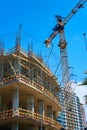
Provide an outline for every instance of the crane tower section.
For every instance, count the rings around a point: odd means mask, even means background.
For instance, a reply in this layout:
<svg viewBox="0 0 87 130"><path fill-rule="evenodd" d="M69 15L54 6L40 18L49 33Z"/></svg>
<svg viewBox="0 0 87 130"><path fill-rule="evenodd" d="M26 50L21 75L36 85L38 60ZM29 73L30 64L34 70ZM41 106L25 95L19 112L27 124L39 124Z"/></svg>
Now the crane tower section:
<svg viewBox="0 0 87 130"><path fill-rule="evenodd" d="M64 18L60 16L56 15L57 20L57 24L56 25L53 29L53 31L49 37L49 38L45 40L46 46L49 47L50 47L50 44L54 37L58 34L59 34L59 42L58 46L60 47L60 57L62 69L62 77L63 87L68 88L66 87L70 87L66 85L70 80L69 64L68 61L67 46L67 44L65 36L64 27L69 21L79 10L80 9L84 7L84 5L87 1L87 0L80 0L76 5L66 17Z"/></svg>

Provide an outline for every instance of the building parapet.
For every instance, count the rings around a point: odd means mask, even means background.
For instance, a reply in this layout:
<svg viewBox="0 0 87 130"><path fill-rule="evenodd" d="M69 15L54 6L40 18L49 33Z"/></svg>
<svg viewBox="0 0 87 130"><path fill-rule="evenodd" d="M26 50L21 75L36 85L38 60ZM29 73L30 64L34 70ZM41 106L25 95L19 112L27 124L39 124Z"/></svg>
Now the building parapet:
<svg viewBox="0 0 87 130"><path fill-rule="evenodd" d="M5 88L5 85L7 88L7 86L17 82L21 83L19 82L21 82L29 86L29 87L33 87L31 88L36 89L43 94L49 98L59 106L59 109L61 109L61 105L60 107L58 100L58 97L56 97L49 91L42 86L38 83L33 80L30 79L23 75L19 74L15 75L13 75L2 79L0 82L0 88Z"/></svg>
<svg viewBox="0 0 87 130"><path fill-rule="evenodd" d="M7 110L0 112L0 120L4 121L7 120L12 119L16 119L14 118L19 119L20 118L24 120L24 119L27 120L32 120L37 122L42 123L45 125L49 125L57 129L60 129L61 127L61 125L56 121L46 116L43 116L38 113L32 112L32 111L20 108L17 108L13 109Z"/></svg>

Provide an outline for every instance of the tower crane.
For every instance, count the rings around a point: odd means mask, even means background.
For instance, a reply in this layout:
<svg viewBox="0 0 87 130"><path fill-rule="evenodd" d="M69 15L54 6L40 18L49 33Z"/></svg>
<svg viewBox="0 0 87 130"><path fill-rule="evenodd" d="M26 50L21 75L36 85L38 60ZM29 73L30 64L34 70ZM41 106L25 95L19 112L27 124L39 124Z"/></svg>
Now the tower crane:
<svg viewBox="0 0 87 130"><path fill-rule="evenodd" d="M55 27L53 28L53 32L51 34L48 39L46 39L44 43L46 44L46 47L50 47L50 44L51 42L58 33L59 35L59 42L58 46L60 47L60 58L62 70L62 87L64 90L64 101L62 109L64 111L66 108L68 104L71 100L73 93L75 89L75 87L73 90L72 87L72 82L70 80L71 75L70 74L70 68L68 62L67 46L67 44L65 36L64 28L65 26L71 19L80 9L84 7L84 5L87 1L87 0L79 0L79 1L71 11L65 18L62 17L57 15L55 16L57 19L57 23ZM76 85L74 86L76 87Z"/></svg>
<svg viewBox="0 0 87 130"><path fill-rule="evenodd" d="M71 19L80 9L84 7L84 5L87 1L87 0L79 0L79 1L71 11L65 18L62 17L57 15L55 16L57 19L57 23L55 27L53 28L53 32L51 34L48 39L46 39L44 43L46 44L46 47L50 47L50 44L54 37L58 34L59 34L59 42L58 46L60 47L60 56L62 71L62 77L63 87L66 92L65 95L66 98L67 92L67 91L72 92L70 80L70 75L68 61L67 48L67 44L65 36L64 28L65 26Z"/></svg>

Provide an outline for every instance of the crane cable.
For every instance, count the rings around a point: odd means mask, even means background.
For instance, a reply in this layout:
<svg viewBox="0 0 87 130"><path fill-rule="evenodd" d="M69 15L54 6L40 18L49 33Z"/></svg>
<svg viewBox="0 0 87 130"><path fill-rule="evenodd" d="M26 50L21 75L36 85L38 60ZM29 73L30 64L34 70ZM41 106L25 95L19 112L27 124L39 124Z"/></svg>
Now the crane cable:
<svg viewBox="0 0 87 130"><path fill-rule="evenodd" d="M56 74L57 70L58 71L60 64L60 62L59 62L54 73L55 76Z"/></svg>
<svg viewBox="0 0 87 130"><path fill-rule="evenodd" d="M52 47L48 56L48 58L46 62L46 64L47 64L50 57L53 50L53 45L52 43Z"/></svg>
<svg viewBox="0 0 87 130"><path fill-rule="evenodd" d="M58 12L63 12L61 11L66 12L62 10L66 9L64 10L66 10L68 5L70 7L69 5L73 5L72 4L71 2L73 1L69 1L64 7L63 9ZM47 63L52 52L53 48L53 46L50 52L46 63ZM53 19L52 25L50 29L49 33L50 35L54 22L54 21ZM57 71L59 67L60 62L57 66L57 67L54 73L56 74ZM75 2L74 0L73 3Z"/></svg>
<svg viewBox="0 0 87 130"><path fill-rule="evenodd" d="M24 33L39 43L42 43L41 41L34 37L29 33L24 30L26 29L22 29ZM48 56L46 57L48 57L46 63L47 64L51 55L53 48L53 43L52 45L51 43L52 47ZM42 45L43 44L41 44L41 45Z"/></svg>
<svg viewBox="0 0 87 130"><path fill-rule="evenodd" d="M75 0L73 1L69 0L71 1L67 2L65 6L58 12L59 14L62 13L64 14L70 6L74 4L75 2Z"/></svg>
<svg viewBox="0 0 87 130"><path fill-rule="evenodd" d="M58 70L60 66L60 61L59 59L59 63L58 63L56 68L54 72L54 75L56 75L56 73ZM53 49L53 56L55 56L58 60L58 56L54 51Z"/></svg>
<svg viewBox="0 0 87 130"><path fill-rule="evenodd" d="M67 3L63 9L58 12L62 12L65 13L65 12L68 7L68 6L71 7L68 5L71 5L75 3L75 1L71 1ZM61 62L59 62L54 73L55 75L59 67L60 63ZM65 11L64 12L64 10L65 10ZM60 14L61 13L59 13L59 14Z"/></svg>
<svg viewBox="0 0 87 130"><path fill-rule="evenodd" d="M0 35L0 37L4 37L9 35L16 34L16 32L12 32L8 33Z"/></svg>
<svg viewBox="0 0 87 130"><path fill-rule="evenodd" d="M64 14L67 10L68 6L70 7L70 5L71 5L76 1L72 1L70 0L58 13L56 14L62 14L63 17L64 15ZM53 28L53 26L55 22L55 18L54 18L50 28L48 34L49 36ZM62 13L63 12L63 15Z"/></svg>
<svg viewBox="0 0 87 130"><path fill-rule="evenodd" d="M24 30L26 29L22 29L22 30L25 34L33 39L38 42L41 43L41 41L33 36L29 33L26 31Z"/></svg>
<svg viewBox="0 0 87 130"><path fill-rule="evenodd" d="M43 42L38 39L34 37L29 33L26 31L24 31L26 30L22 28L22 30L25 34L33 39L39 43L41 43L40 46L39 46L40 48L43 44L42 43ZM52 45L52 49L50 51L49 56L48 54L46 64L48 64L49 59L51 55L53 48L53 43Z"/></svg>
<svg viewBox="0 0 87 130"><path fill-rule="evenodd" d="M87 50L87 44L86 37L86 33L83 33L84 40L85 44L86 52Z"/></svg>

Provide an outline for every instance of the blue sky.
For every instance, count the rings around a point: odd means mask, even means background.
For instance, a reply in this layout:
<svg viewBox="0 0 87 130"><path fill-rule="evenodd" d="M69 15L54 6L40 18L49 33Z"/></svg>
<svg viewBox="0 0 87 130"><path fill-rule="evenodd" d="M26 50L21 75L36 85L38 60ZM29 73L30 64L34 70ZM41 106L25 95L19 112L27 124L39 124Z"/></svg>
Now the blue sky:
<svg viewBox="0 0 87 130"><path fill-rule="evenodd" d="M41 53L41 54L45 61L47 59L51 49L47 49L43 43L45 39L46 38L50 35L52 28L55 26L56 22L55 14L62 15L60 16L66 17L69 13L73 7L78 1L79 0L73 0L73 2L70 0L65 1L63 0L59 1L59 0L33 0L17 0L13 1L9 0L0 0L0 18L1 16L0 23L0 35L2 35L0 38L1 40L4 39L5 49L9 48L13 46L15 42L15 33L12 32L17 32L20 24L22 23L22 27L29 35L26 34L22 34L21 33L21 38L23 42L21 43L22 45L27 47L29 43L33 43L33 47L35 52L37 53ZM77 80L79 81L83 79L85 75L84 76L84 71L87 70L87 62L86 58L87 56L87 52L85 48L85 44L83 36L84 31L86 34L87 30L87 24L86 26L87 20L87 3L86 3L84 8L79 10L67 24L65 28L65 33L68 44L67 48L68 52L69 64L73 68L73 72L77 75ZM58 47L59 38L57 35L56 37L53 41L53 46L54 46L52 54L52 58L53 62L51 63L50 64L50 60L51 56L49 59L49 66L55 71L56 66L57 66L60 61L60 51ZM13 33L10 35L3 35L4 34L10 34L8 33ZM26 38L26 43L24 43L24 42ZM6 41L9 39L9 42ZM24 37L26 35L25 39Z"/></svg>
<svg viewBox="0 0 87 130"><path fill-rule="evenodd" d="M28 0L13 0L15 1L9 0L0 0L0 38L4 43L5 49L9 49L15 45L15 38L17 31L18 33L19 25L22 24L21 39L21 45L25 48L27 49L28 44L33 45L33 49L35 53L41 55L46 63L47 63L53 72L54 73L57 67L57 66L60 62L60 50L58 46L59 39L58 34L53 41L53 49L51 54L49 58L49 54L52 48L52 44L49 49L46 48L44 44L44 40L49 36L52 30L56 23L56 18L53 16L58 15L60 15L64 17L66 17L74 6L75 6L78 1L78 0ZM67 24L65 27L65 34L68 45L67 46L69 65L73 68L72 70L75 75L77 75L77 82L79 82L84 79L85 75L84 73L87 69L87 51L85 47L85 44L83 34L84 32L87 33L87 2L84 7L85 8L80 9ZM60 79L60 67L58 71L56 74ZM87 35L86 38L87 40Z"/></svg>

